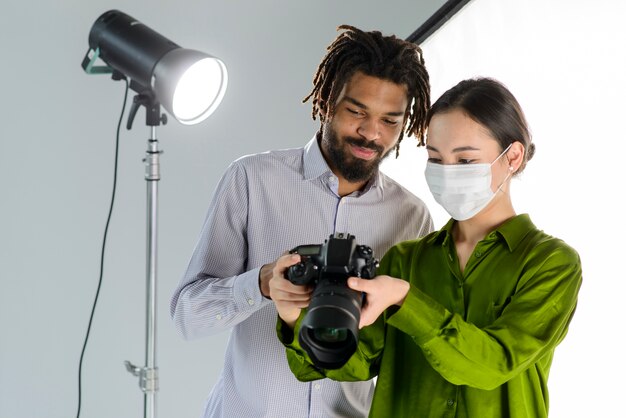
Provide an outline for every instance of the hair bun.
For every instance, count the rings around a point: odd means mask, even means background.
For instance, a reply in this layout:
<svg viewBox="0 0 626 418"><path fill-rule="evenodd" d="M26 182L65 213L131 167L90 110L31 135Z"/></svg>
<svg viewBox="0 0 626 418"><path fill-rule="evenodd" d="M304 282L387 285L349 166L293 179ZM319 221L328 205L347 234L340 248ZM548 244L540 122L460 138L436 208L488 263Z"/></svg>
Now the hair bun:
<svg viewBox="0 0 626 418"><path fill-rule="evenodd" d="M526 153L527 155L526 160L529 161L532 159L535 153L535 146L534 142L531 142L528 146Z"/></svg>

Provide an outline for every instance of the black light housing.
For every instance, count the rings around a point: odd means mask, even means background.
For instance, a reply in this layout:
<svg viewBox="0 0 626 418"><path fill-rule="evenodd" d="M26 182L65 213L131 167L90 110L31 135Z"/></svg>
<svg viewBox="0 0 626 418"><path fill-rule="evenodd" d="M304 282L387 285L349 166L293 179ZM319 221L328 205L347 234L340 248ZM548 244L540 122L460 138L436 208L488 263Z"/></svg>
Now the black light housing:
<svg viewBox="0 0 626 418"><path fill-rule="evenodd" d="M220 59L199 51L182 48L176 44L130 16L118 10L110 10L101 15L92 26L89 36L90 49L81 64L87 73L109 73L117 71L131 80L130 87L138 93L148 95L163 106L165 110L183 124L196 124L207 118L219 105L224 95L227 84L227 68ZM95 62L99 57L108 67L96 66Z"/></svg>

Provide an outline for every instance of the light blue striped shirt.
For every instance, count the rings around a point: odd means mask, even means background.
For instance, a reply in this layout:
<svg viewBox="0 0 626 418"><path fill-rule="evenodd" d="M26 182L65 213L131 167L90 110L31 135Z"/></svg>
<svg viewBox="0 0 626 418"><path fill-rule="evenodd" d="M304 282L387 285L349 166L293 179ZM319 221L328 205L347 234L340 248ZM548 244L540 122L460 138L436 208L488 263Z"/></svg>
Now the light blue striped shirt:
<svg viewBox="0 0 626 418"><path fill-rule="evenodd" d="M304 147L245 156L232 163L218 184L197 244L186 272L172 298L171 313L177 328L188 339L208 336L232 328L221 375L209 396L203 416L213 418L267 417L276 418L367 417L373 391L373 382L336 382L328 379L304 383L295 379L286 362L285 349L276 336L277 313L274 304L260 293L258 279L260 267L275 260L287 250L301 244L321 244L334 232L345 232L354 235L358 243L371 246L378 259L395 243L425 235L433 229L432 218L423 202L386 175L378 172L363 191L342 197L338 196L338 182L322 155L315 137Z"/></svg>

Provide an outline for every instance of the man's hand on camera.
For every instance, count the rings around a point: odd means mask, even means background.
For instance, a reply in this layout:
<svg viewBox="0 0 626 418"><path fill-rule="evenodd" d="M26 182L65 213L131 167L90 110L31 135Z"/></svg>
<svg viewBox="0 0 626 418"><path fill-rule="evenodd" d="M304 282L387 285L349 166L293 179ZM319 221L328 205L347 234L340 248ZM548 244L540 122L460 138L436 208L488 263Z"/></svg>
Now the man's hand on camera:
<svg viewBox="0 0 626 418"><path fill-rule="evenodd" d="M348 286L354 290L366 293L365 303L362 308L361 313L359 328L372 324L389 306L396 305L402 305L411 285L407 281L391 277L392 276L381 275L369 280L355 277L348 278Z"/></svg>
<svg viewBox="0 0 626 418"><path fill-rule="evenodd" d="M288 267L299 262L301 257L297 254L288 254L280 257L273 263L262 266L259 276L260 288L263 295L273 300L276 306L280 318L292 329L300 314L301 309L307 307L310 301L312 289L310 286L296 285L285 278L285 274Z"/></svg>

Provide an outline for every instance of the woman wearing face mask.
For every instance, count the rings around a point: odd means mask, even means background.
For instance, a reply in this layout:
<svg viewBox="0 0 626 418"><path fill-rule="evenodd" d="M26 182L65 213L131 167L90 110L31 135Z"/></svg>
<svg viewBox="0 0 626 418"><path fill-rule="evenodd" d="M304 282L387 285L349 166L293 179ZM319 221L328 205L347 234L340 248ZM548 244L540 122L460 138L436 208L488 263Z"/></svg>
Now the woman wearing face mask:
<svg viewBox="0 0 626 418"><path fill-rule="evenodd" d="M428 158L426 180L437 202L453 217L442 229L421 239L397 244L382 258L375 280L349 278L349 287L367 295L361 316L358 350L343 367L333 370L315 368L295 338L303 313L294 324L293 310L277 305L282 320L278 325L279 337L286 346L290 367L299 380L310 381L326 376L338 380L363 380L378 376L370 417L548 417L548 375L555 348L565 336L576 306L582 275L578 253L564 242L541 231L532 222L528 214L516 214L510 196L510 180L524 169L535 151L523 113L516 99L500 82L482 78L463 81L442 95L430 110L427 142Z"/></svg>

